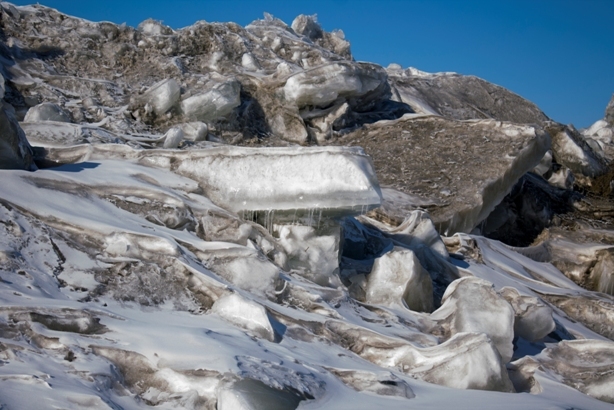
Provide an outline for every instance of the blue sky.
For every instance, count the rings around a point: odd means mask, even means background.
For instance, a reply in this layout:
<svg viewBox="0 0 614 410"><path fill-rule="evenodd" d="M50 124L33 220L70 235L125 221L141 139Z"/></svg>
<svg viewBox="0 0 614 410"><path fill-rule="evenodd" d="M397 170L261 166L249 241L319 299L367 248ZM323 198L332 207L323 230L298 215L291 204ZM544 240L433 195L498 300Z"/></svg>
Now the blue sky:
<svg viewBox="0 0 614 410"><path fill-rule="evenodd" d="M174 28L184 27L198 20L215 21L233 21L243 26L269 12L289 24L297 14L316 14L325 30L342 29L350 42L355 59L386 65L393 62L431 72L450 71L477 76L505 87L536 103L549 116L557 121L584 127L603 117L605 107L614 92L614 0L495 0L487 1L465 0L311 0L307 1L277 0L176 0L172 1L150 0L40 0L41 4L56 8L65 13L97 21L104 20L136 26L141 21L149 17L160 20ZM17 5L29 4L33 1L12 1Z"/></svg>

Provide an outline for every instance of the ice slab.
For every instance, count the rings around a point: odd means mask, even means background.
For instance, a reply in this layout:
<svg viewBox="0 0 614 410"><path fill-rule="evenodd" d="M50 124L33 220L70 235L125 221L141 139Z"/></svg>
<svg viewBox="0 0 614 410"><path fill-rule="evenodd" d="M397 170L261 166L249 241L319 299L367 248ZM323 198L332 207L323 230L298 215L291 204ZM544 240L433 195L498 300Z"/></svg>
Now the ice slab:
<svg viewBox="0 0 614 410"><path fill-rule="evenodd" d="M471 121L455 121L433 116L416 118L405 116L397 120L382 121L362 127L338 140L338 144L361 146L373 159L380 183L390 190L384 191L382 207L376 211L381 221L390 220L395 224L400 224L408 212L420 206L426 208L438 231L449 236L457 232L469 232L485 219L509 192L521 176L535 167L550 148L550 136L541 128L489 120ZM420 198L423 205L416 204L415 197Z"/></svg>
<svg viewBox="0 0 614 410"><path fill-rule="evenodd" d="M179 161L175 163L175 172L188 176L198 181L204 188L206 196L223 207L236 212L252 210L336 209L345 208L358 213L378 205L380 201L379 186L369 157L359 148L273 148L264 150L234 147L223 147L177 154Z"/></svg>
<svg viewBox="0 0 614 410"><path fill-rule="evenodd" d="M460 120L492 118L498 120L529 124L541 124L549 119L535 104L504 88L474 76L467 76L454 73L427 73L411 67L405 70L401 70L397 67L388 68L389 80L390 84L398 93L402 101L408 104L417 112L439 115Z"/></svg>
<svg viewBox="0 0 614 410"><path fill-rule="evenodd" d="M48 150L46 159L62 162L74 162L115 158L131 159L143 165L166 169L198 181L206 196L218 205L233 212L252 211L286 211L291 221L295 210L321 211L328 215L336 213L347 214L360 214L380 205L381 196L378 181L370 158L360 147L279 147L262 149L231 146L188 151L164 150L136 150L124 145L105 144L77 146L63 149L57 148Z"/></svg>

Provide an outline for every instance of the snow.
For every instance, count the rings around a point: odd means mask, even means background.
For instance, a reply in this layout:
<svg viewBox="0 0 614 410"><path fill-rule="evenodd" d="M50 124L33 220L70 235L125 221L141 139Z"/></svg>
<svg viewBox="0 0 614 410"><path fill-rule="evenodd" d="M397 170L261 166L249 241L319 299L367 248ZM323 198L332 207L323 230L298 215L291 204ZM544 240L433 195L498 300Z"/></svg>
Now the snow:
<svg viewBox="0 0 614 410"><path fill-rule="evenodd" d="M186 231L172 229L149 221L143 207L156 201L179 209L184 202L195 212L223 212L198 194L198 182L162 169L109 159L32 172L3 171L1 224L4 255L0 275L0 325L3 329L0 374L4 388L0 391L0 401L7 406L121 408L130 409L145 408L144 399L162 409L195 407L197 402L217 402L218 408L253 405L255 396L280 403L281 398L302 408L433 408L452 406L468 408L483 400L500 403L501 408L565 406L600 409L612 407L553 380L559 368L534 373L542 392L516 395L464 388L511 391L511 385L497 348L486 333L457 333L442 341L425 332L436 318L432 315L374 304L369 311L349 299L342 288L321 287L293 272L283 272L252 247L203 240ZM466 274L488 276L497 289L510 285L535 298L532 288L545 292L578 292L582 291L549 265L537 263L495 242L475 237L487 265L468 263L462 269ZM152 270L134 287L125 281L128 292L140 292L140 300L119 300L104 292L93 298L84 298L100 285L104 273L117 268L106 280L130 280L130 276L141 275L133 266L144 262L155 265L169 276L155 287ZM556 314L557 322L601 344L586 347L590 352L608 352L612 343ZM209 314L198 313L194 300L181 295L187 289L204 301L210 297ZM592 385L588 380L585 391L607 396L607 378ZM146 292L157 292L165 298L157 304L139 304ZM526 268L546 279L548 284L521 272ZM97 239L117 248L112 254L96 243ZM173 281L186 277L185 285L175 289ZM16 262L24 275L8 267ZM81 333L94 328L103 334ZM29 337L22 337L19 329L27 329ZM66 283L58 288L58 277ZM57 251L67 260L61 263Z"/></svg>
<svg viewBox="0 0 614 410"><path fill-rule="evenodd" d="M454 403L457 408L469 408L482 399L500 403L502 408L531 407L561 404L596 409L612 407L536 374L543 392L535 395L515 395L512 401L508 393L459 389L483 388L507 391L511 388L497 351L486 334L458 333L446 342L421 349L397 337L377 341L389 332L404 328L389 316L391 327L363 320L351 303L334 301L329 293L338 291L276 273L296 299L308 294L300 309L278 305L276 291L267 293L254 288L257 253L232 244L203 243L194 236L181 234L149 223L145 219L113 207L102 208L98 200L82 198L98 192L104 196L110 180L114 181L113 192L124 190L136 198L178 199L196 202L184 193L198 188L194 182L159 169L146 168L149 181L141 179L146 167L107 160L94 167L82 166L77 173L75 165L33 173L6 171L1 197L43 219L59 227L64 219L88 234L109 225L116 231L136 230L143 225L146 231L178 244L185 256L176 253L163 258L191 258L182 244L191 243L219 256L219 250L245 249L241 257L233 256L230 260L250 259L231 266L221 257L209 259L212 271L223 264L228 272L243 272L244 279L232 294L223 276L217 276L191 259L183 262L204 287L220 294L208 315L175 310L172 300L157 306L140 306L133 302L120 302L105 294L88 301L81 301L83 293L69 289L73 286L93 286L62 273L58 276L73 284L59 289L42 262L39 270L28 262L27 277L2 270L3 281L0 296L3 306L11 306L0 311L0 325L6 326L9 315L20 324L26 318L13 313L34 311L74 324L84 323L86 315L72 320L66 308L78 313L85 309L107 330L100 336L57 330L33 322L32 331L58 341L37 346L22 338L13 339L3 336L2 367L3 384L12 388L1 389L2 404L21 406L29 404L23 393L46 400L44 406L86 406L133 409L146 407L135 399L135 392L161 408L193 407L199 400L217 400L219 407L254 404L251 394L279 402L279 397L302 399L300 408L371 408L378 406L436 408ZM362 351L350 350L315 337L302 340L299 323L327 323L328 318L314 309L314 305L326 306L348 322L346 330L327 324L329 328L350 338L359 323L379 330L379 334L361 332L363 343L371 344ZM79 269L82 275L111 265L81 251L73 250L67 239L53 239L74 270ZM50 243L27 241L33 252L21 247L24 258L44 257L52 267L57 259ZM28 223L32 217L17 217L3 206L2 220L15 220L24 239L42 229ZM514 262L499 255L500 263L506 270L489 271L491 276L518 280L517 276L509 276ZM61 181L64 191L50 190L41 186L41 181ZM142 384L131 384L130 365L136 370ZM78 181L79 187L91 186L79 194L70 187ZM545 267L518 255L519 260L537 265L542 275ZM73 361L63 360L69 350L75 355ZM18 287L18 277L32 287ZM273 330L281 336L281 340L270 339ZM82 373L94 375L89 381L80 378ZM113 388L121 379L127 387ZM507 248L491 243L501 253ZM381 348L384 340L395 344ZM343 305L337 310L332 308L337 302ZM606 349L612 342L601 342ZM479 274L474 265L468 269ZM13 294L18 288L21 296Z"/></svg>

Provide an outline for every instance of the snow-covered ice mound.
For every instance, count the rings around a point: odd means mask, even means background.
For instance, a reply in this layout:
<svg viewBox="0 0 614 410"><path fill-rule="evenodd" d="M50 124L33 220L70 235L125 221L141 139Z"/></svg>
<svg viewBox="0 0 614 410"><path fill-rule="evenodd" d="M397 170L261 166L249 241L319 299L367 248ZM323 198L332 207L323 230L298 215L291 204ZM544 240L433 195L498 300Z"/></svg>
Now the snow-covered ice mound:
<svg viewBox="0 0 614 410"><path fill-rule="evenodd" d="M576 286L551 265L538 263L497 242L466 235L445 238L446 250L425 213L417 212L398 228L387 228L374 220L370 227L349 219L356 232L346 241L334 231L335 221L323 215L322 226L276 225L272 234L263 226L217 206L204 196L199 181L170 171L174 168L145 166L130 157L122 159L91 160L33 172L4 170L0 192L0 279L0 355L0 402L10 408L34 406L41 408L88 406L96 408L237 408L314 408L357 408L460 405L486 399L500 402L502 408L557 406L604 409L610 406L566 386L576 383L563 364L572 353L556 354L558 340L588 339L599 345L586 344L584 350L607 353L614 343L582 324L591 318L580 311L571 319L559 308L558 298L566 296L587 300L598 296ZM379 286L378 295L366 291L366 303L345 285L360 276L344 253L357 258L372 247L384 251L369 280L369 286ZM580 390L608 402L607 377L583 378ZM397 263L383 263L394 254L409 255L415 268L413 274ZM401 287L385 299L385 277L397 278ZM169 150L151 150L148 158L168 158ZM603 315L613 302L600 299ZM547 357L537 355L547 344L552 343ZM441 300L441 283L448 283L449 290ZM530 391L535 394L512 396L511 391ZM590 364L581 364L587 373L594 371ZM431 315L429 302L440 308ZM533 363L547 363L537 372ZM335 257L343 262L335 269ZM554 318L556 330L547 319Z"/></svg>

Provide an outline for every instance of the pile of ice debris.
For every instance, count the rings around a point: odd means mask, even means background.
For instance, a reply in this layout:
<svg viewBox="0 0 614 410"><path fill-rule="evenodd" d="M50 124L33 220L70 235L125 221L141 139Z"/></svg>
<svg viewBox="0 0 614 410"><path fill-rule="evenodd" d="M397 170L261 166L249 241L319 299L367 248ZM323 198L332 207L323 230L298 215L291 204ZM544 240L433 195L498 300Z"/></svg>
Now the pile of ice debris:
<svg viewBox="0 0 614 410"><path fill-rule="evenodd" d="M476 78L355 62L342 32L325 33L313 16L298 16L290 26L269 15L243 28L235 24L199 22L178 31L150 19L136 27L84 21L42 6L17 7L1 2L0 219L0 408L196 408L209 409L408 408L472 408L486 400L500 408L612 408L614 397L614 235L610 194L613 158L614 99L603 119L585 131L553 122L534 105L509 91Z"/></svg>

